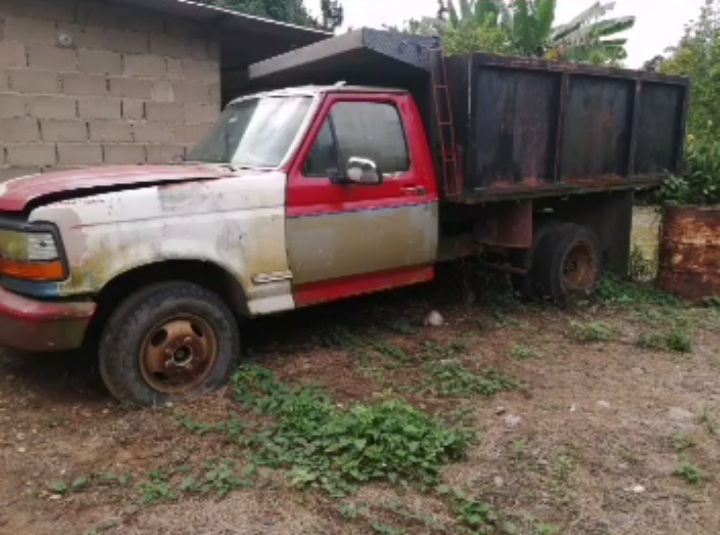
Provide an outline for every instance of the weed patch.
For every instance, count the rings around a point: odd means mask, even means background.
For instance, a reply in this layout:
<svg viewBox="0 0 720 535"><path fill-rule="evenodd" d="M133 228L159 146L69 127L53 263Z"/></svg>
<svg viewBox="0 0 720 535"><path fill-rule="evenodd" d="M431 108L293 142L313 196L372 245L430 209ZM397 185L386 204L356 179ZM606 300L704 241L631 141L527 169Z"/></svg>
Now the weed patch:
<svg viewBox="0 0 720 535"><path fill-rule="evenodd" d="M630 308L636 307L640 305L648 305L678 307L682 306L682 302L676 297L670 294L664 292L649 284L627 281L614 277L606 277L601 282L598 288L597 297L600 301L606 304L618 305Z"/></svg>
<svg viewBox="0 0 720 535"><path fill-rule="evenodd" d="M440 397L446 397L459 398L480 395L488 397L494 396L502 392L519 388L519 383L492 368L482 373L473 373L460 363L450 363L448 364L432 364L428 366L431 379L426 389L431 394Z"/></svg>
<svg viewBox="0 0 720 535"><path fill-rule="evenodd" d="M669 351L684 354L692 353L693 349L693 342L691 337L686 331L679 329L675 329L667 333L663 333L641 334L638 339L636 345L643 348L652 350Z"/></svg>
<svg viewBox="0 0 720 535"><path fill-rule="evenodd" d="M684 331L676 329L668 334L666 340L666 348L672 351L683 354L692 353L693 347L692 339L688 333Z"/></svg>
<svg viewBox="0 0 720 535"><path fill-rule="evenodd" d="M541 358L539 352L532 348L522 345L518 345L512 349L510 353L512 358L519 360L536 360Z"/></svg>
<svg viewBox="0 0 720 535"><path fill-rule="evenodd" d="M698 485L709 479L707 474L695 465L689 462L683 462L673 473L674 476L682 479L690 485Z"/></svg>
<svg viewBox="0 0 720 535"><path fill-rule="evenodd" d="M177 500L182 496L197 494L205 495L214 494L219 498L223 498L233 491L239 489L252 487L255 483L255 465L249 465L240 470L236 461L232 460L209 460L198 467L194 467L190 464L185 464L175 467L165 467L151 471L146 481L142 482L139 487L141 504L149 505L161 502L171 502Z"/></svg>
<svg viewBox="0 0 720 535"><path fill-rule="evenodd" d="M673 437L673 444L675 449L680 452L693 448L697 445L694 439L688 435L684 433L679 433Z"/></svg>
<svg viewBox="0 0 720 535"><path fill-rule="evenodd" d="M582 343L598 343L607 342L613 339L614 335L612 327L606 323L601 321L597 321L589 323L571 322L570 327L570 336L575 340Z"/></svg>
<svg viewBox="0 0 720 535"><path fill-rule="evenodd" d="M634 244L631 250L629 268L630 280L642 283L651 282L656 273L656 270L649 259L647 259L641 247L636 244Z"/></svg>
<svg viewBox="0 0 720 535"><path fill-rule="evenodd" d="M700 423L704 425L708 433L709 434L714 436L718 434L718 428L714 413L711 407L704 407L699 419Z"/></svg>
<svg viewBox="0 0 720 535"><path fill-rule="evenodd" d="M418 329L412 324L407 320L402 318L400 319L393 320L385 322L385 326L392 332L402 335L408 336L416 334Z"/></svg>
<svg viewBox="0 0 720 535"><path fill-rule="evenodd" d="M441 466L463 457L473 438L473 433L465 429L448 427L437 419L428 416L402 401L390 400L377 405L355 405L345 410L334 404L323 390L312 387L290 387L280 382L267 370L254 366L243 367L234 379L236 398L244 405L274 418L274 422L256 436L252 443L256 450L255 461L262 466L288 469L294 484L316 486L338 496L354 491L358 484L373 481L387 481L394 483L403 480L432 484L436 481Z"/></svg>
<svg viewBox="0 0 720 535"><path fill-rule="evenodd" d="M377 341L372 343L370 347L376 352L391 361L401 364L409 364L414 359L403 350L384 341Z"/></svg>
<svg viewBox="0 0 720 535"><path fill-rule="evenodd" d="M54 494L64 495L71 492L76 492L81 490L87 486L89 479L87 476L81 476L76 478L70 482L64 481L58 481L51 484L50 489Z"/></svg>
<svg viewBox="0 0 720 535"><path fill-rule="evenodd" d="M556 526L552 524L543 523L539 521L534 527L533 535L560 535L560 529Z"/></svg>

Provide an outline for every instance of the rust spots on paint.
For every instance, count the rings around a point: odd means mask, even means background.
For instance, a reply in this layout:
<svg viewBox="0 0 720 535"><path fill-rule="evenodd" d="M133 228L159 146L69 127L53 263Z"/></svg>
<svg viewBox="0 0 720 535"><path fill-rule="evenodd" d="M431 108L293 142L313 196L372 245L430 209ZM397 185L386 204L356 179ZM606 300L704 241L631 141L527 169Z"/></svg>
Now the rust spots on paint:
<svg viewBox="0 0 720 535"><path fill-rule="evenodd" d="M0 346L28 351L57 351L75 349L81 346L86 331L96 309L95 302L75 302L71 303L55 302L45 302L28 299L5 290L0 289L0 315L4 319L0 324Z"/></svg>
<svg viewBox="0 0 720 535"><path fill-rule="evenodd" d="M699 300L712 297L720 297L720 206L714 207L675 207L666 209L663 218L663 226L660 250L660 266L658 283L661 288L688 300Z"/></svg>
<svg viewBox="0 0 720 535"><path fill-rule="evenodd" d="M486 205L478 211L476 223L475 236L478 242L487 245L511 248L530 248L533 240L533 206L531 201L493 204Z"/></svg>

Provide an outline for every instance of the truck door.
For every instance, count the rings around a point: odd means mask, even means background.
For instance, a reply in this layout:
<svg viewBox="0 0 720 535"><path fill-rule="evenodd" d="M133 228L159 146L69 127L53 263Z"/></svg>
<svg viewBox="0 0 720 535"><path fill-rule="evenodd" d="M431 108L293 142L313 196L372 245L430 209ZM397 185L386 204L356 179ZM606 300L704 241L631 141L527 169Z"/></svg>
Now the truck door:
<svg viewBox="0 0 720 535"><path fill-rule="evenodd" d="M287 232L290 269L293 275L293 291L297 307L424 281L432 278L438 238L438 193L421 119L411 97L401 94L353 94L338 92L327 96L289 174ZM358 184L338 183L350 158L362 158L376 163L384 178L380 184Z"/></svg>

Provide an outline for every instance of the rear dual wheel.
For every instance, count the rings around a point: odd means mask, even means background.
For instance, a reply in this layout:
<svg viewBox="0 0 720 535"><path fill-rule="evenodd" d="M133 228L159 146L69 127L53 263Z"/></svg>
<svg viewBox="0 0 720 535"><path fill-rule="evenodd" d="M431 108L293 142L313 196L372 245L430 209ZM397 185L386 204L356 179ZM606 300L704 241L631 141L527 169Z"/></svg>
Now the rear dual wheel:
<svg viewBox="0 0 720 535"><path fill-rule="evenodd" d="M525 255L523 265L528 271L527 275L514 278L515 289L527 297L550 300L560 305L567 305L589 296L596 288L601 278L602 258L602 248L597 235L590 229L571 223L547 222L540 227L536 235L533 246Z"/></svg>
<svg viewBox="0 0 720 535"><path fill-rule="evenodd" d="M191 398L213 391L224 385L237 365L240 351L238 327L234 316L225 303L215 294L197 285L184 282L173 282L151 285L131 295L113 312L103 332L99 350L100 369L105 385L119 401L136 406L156 406L174 400Z"/></svg>

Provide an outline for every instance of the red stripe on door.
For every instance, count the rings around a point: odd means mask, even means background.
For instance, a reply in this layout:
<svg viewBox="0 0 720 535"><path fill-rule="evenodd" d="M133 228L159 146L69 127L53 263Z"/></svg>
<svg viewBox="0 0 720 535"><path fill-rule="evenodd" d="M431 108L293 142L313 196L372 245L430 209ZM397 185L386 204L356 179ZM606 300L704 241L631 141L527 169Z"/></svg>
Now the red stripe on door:
<svg viewBox="0 0 720 535"><path fill-rule="evenodd" d="M423 265L369 274L364 274L335 280L315 282L297 286L294 293L297 308L337 300L347 297L357 296L430 281L434 278L434 266Z"/></svg>

